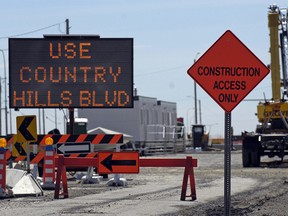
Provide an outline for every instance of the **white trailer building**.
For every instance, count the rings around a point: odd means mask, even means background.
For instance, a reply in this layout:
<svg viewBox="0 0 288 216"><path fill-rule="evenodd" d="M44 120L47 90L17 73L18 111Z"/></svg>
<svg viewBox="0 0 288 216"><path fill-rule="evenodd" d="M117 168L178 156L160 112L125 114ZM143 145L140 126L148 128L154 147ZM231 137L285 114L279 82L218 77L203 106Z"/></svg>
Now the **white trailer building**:
<svg viewBox="0 0 288 216"><path fill-rule="evenodd" d="M177 139L176 131L180 131L177 128L177 110L176 103L158 100L157 98L141 96L134 96L134 108L118 109L78 109L78 117L88 119L88 130L98 127L101 127L131 135L133 136L132 141L139 144L173 142Z"/></svg>

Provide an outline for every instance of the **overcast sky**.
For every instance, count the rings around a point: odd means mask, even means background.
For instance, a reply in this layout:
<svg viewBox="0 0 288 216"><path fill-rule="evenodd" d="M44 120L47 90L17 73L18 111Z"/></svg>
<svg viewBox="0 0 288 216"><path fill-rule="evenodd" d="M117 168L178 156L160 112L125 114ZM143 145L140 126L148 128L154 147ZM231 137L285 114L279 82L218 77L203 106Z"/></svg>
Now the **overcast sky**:
<svg viewBox="0 0 288 216"><path fill-rule="evenodd" d="M201 1L185 0L165 0L160 1L150 0L142 1L124 0L120 1L114 0L91 1L85 0L79 1L71 0L67 1L51 0L47 1L31 0L22 1L8 0L2 0L0 10L0 49L4 51L8 75L8 37L26 37L41 38L45 34L65 34L65 20L70 19L70 34L98 34L102 37L134 37L134 82L140 96L155 97L159 100L177 102L177 117L184 117L185 123L194 124L194 104L193 79L186 74L188 69L193 63L194 59L198 59L226 30L230 30L265 64L270 64L269 47L269 38L267 14L269 5L278 2L279 7L284 7L282 1L244 0L205 0ZM211 136L224 136L224 111L198 86L198 98L201 102L201 111L202 123L207 125L207 129L211 129ZM256 112L257 102L242 101L232 112L232 125L236 134L240 134L244 130L251 131L255 129L257 123ZM266 98L271 98L271 81L269 74L245 99L263 99L265 93ZM54 128L55 113L53 109L46 111L46 132ZM12 112L12 133L15 133L15 116L26 114L38 114L37 110L20 109L20 112ZM63 116L62 111L57 111L57 126L63 133ZM4 74L3 57L0 56L0 75L3 80ZM4 91L2 87L2 109L4 105ZM5 129L4 112L2 118L2 128Z"/></svg>

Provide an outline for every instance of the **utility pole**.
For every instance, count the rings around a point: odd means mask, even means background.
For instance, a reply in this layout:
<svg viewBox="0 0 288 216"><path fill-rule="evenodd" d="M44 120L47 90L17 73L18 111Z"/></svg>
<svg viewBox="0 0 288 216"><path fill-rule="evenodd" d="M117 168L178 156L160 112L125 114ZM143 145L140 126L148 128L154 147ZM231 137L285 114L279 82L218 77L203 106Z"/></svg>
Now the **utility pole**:
<svg viewBox="0 0 288 216"><path fill-rule="evenodd" d="M42 112L43 117L42 115L43 121L43 134L45 134L46 133L45 128L45 111L43 107Z"/></svg>
<svg viewBox="0 0 288 216"><path fill-rule="evenodd" d="M202 120L201 107L201 100L199 100L199 117L200 123L202 126Z"/></svg>
<svg viewBox="0 0 288 216"><path fill-rule="evenodd" d="M10 122L10 134L12 134L12 110L14 109L9 108L9 112Z"/></svg>
<svg viewBox="0 0 288 216"><path fill-rule="evenodd" d="M195 114L195 124L198 124L198 120L196 119L198 119L197 110L197 87L195 79L194 82L194 100ZM196 61L196 59L198 55L199 54L201 53L197 52L195 57L194 60L194 64Z"/></svg>
<svg viewBox="0 0 288 216"><path fill-rule="evenodd" d="M38 133L41 134L41 110L42 109L38 108L38 125L39 129ZM43 134L44 134L44 133L43 132Z"/></svg>
<svg viewBox="0 0 288 216"><path fill-rule="evenodd" d="M6 63L5 59L4 50L0 49L0 50L2 53L3 58L4 72L4 99L5 109L4 107L5 111L5 130L7 136L8 133L8 115L7 100L7 82L6 67Z"/></svg>
<svg viewBox="0 0 288 216"><path fill-rule="evenodd" d="M70 29L69 24L69 19L67 19L65 20L66 24L66 34L69 35L69 27Z"/></svg>
<svg viewBox="0 0 288 216"><path fill-rule="evenodd" d="M1 104L2 99L1 95L2 91L1 92L2 84L2 79L0 76L0 135L2 135L2 102Z"/></svg>
<svg viewBox="0 0 288 216"><path fill-rule="evenodd" d="M55 107L55 129L57 129L57 109Z"/></svg>
<svg viewBox="0 0 288 216"><path fill-rule="evenodd" d="M69 130L70 134L73 134L74 132L74 108L69 108ZM69 27L70 29L69 24L69 19L66 19L66 34L69 35Z"/></svg>
<svg viewBox="0 0 288 216"><path fill-rule="evenodd" d="M196 82L194 79L194 100L195 114L195 124L198 124L197 117L198 119L197 112L197 93Z"/></svg>

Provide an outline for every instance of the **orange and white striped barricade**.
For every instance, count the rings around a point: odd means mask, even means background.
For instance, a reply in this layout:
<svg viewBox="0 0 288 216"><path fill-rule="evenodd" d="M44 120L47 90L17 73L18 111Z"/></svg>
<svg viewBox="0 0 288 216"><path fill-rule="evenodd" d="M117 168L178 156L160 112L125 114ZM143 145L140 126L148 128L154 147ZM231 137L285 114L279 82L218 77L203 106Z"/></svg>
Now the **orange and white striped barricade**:
<svg viewBox="0 0 288 216"><path fill-rule="evenodd" d="M44 189L55 189L55 152L52 145L53 145L53 141L54 142L52 138L48 137L45 141L46 146L45 148L43 174L43 182L40 186Z"/></svg>
<svg viewBox="0 0 288 216"><path fill-rule="evenodd" d="M7 193L6 186L6 148L5 150L6 144L6 140L3 138L1 138L0 141L0 197L6 197Z"/></svg>

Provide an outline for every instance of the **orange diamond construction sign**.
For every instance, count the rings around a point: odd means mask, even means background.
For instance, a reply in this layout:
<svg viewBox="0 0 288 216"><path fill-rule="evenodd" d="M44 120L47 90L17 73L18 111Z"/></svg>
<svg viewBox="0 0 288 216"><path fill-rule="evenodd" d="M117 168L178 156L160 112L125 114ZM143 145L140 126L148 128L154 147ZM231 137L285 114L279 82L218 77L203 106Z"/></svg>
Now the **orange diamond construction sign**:
<svg viewBox="0 0 288 216"><path fill-rule="evenodd" d="M188 70L187 72L226 112L231 112L255 87L268 75L270 70L252 52L229 30L227 30Z"/></svg>

